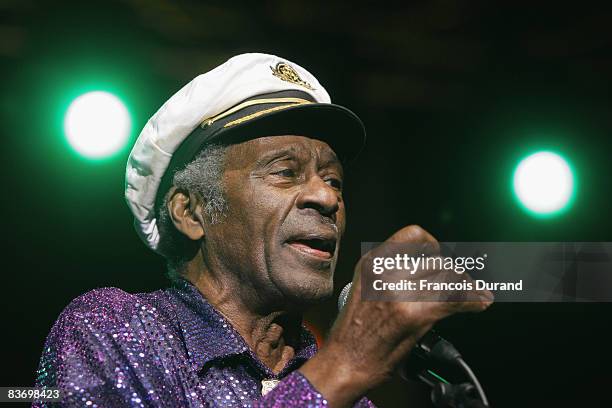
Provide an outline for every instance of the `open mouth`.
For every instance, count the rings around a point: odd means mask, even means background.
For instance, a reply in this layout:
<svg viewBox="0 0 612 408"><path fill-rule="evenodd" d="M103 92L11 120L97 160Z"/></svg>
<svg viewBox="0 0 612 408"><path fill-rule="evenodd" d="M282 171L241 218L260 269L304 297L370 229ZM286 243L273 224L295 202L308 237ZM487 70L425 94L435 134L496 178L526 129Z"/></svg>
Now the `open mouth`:
<svg viewBox="0 0 612 408"><path fill-rule="evenodd" d="M312 238L308 239L299 239L291 240L287 242L293 248L306 254L320 258L328 259L334 256L336 245L336 239Z"/></svg>

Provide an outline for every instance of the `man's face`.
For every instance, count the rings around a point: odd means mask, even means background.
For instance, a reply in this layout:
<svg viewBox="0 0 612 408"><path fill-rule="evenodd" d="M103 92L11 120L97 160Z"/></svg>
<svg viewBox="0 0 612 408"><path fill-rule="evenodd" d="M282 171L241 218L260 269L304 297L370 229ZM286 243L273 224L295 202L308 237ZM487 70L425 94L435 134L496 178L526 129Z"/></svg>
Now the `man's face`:
<svg viewBox="0 0 612 408"><path fill-rule="evenodd" d="M229 209L227 216L218 224L209 225L204 237L208 256L254 289L253 293L261 300L303 305L331 296L333 289L333 273L336 265L340 240L345 228L345 210L342 194L343 171L341 165L332 149L325 142L301 136L275 136L256 139L230 147L226 158L223 185Z"/></svg>

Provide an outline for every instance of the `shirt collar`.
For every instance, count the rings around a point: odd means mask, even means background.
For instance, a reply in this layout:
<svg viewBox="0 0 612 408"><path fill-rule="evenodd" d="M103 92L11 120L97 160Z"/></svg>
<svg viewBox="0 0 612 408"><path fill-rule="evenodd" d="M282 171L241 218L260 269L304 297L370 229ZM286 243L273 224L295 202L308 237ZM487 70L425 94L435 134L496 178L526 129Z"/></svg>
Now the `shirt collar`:
<svg viewBox="0 0 612 408"><path fill-rule="evenodd" d="M238 355L245 355L254 360L257 366L268 373L271 371L261 363L243 338L234 328L228 320L223 316L210 304L193 284L186 280L180 278L168 291L180 301L177 310L177 316L189 357L198 373L206 364L215 360ZM297 364L309 359L316 353L317 349L315 338L307 329L303 327L294 357L279 375L280 376Z"/></svg>

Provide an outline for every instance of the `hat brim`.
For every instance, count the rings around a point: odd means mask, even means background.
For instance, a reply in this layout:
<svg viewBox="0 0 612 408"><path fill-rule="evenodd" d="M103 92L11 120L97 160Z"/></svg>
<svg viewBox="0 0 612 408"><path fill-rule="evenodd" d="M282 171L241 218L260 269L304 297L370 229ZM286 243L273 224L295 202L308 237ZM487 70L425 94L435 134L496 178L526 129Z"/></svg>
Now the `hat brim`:
<svg viewBox="0 0 612 408"><path fill-rule="evenodd" d="M282 110L268 113L231 127L219 129L206 140L203 145L218 142L224 144L229 143L233 144L262 137L284 135L295 135L308 137L326 142L334 151L340 160L346 164L355 159L364 146L366 137L365 127L357 115L350 110L340 105L325 103L309 103L288 107Z"/></svg>

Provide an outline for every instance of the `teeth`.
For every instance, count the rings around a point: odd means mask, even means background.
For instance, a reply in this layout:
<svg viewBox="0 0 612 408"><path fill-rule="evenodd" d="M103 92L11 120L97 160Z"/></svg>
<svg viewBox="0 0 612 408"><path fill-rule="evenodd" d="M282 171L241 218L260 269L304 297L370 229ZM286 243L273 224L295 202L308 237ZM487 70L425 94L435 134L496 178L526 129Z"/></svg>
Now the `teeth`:
<svg viewBox="0 0 612 408"><path fill-rule="evenodd" d="M335 245L334 245L333 241L318 239L311 239L309 240L298 240L296 241L308 246L314 249L331 253L333 253Z"/></svg>

